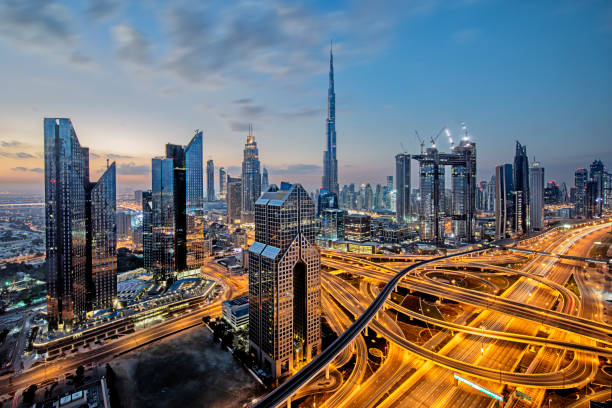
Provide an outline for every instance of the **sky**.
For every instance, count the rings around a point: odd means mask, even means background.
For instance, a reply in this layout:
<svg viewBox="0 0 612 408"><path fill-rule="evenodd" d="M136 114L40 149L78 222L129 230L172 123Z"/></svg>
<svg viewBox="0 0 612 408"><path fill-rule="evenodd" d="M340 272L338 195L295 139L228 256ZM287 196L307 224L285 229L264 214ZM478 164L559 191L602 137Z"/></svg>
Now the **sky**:
<svg viewBox="0 0 612 408"><path fill-rule="evenodd" d="M100 177L107 158L117 161L118 191L150 187L150 158L163 155L165 143L187 144L197 128L204 131L204 156L238 177L248 126L252 122L262 164L269 169L271 182L300 182L310 189L320 187L327 107L329 44L333 41L337 109L336 120L340 184L384 183L387 175L394 175L394 156L399 152L419 153L415 129L429 141L444 125L458 138L463 120L477 148L479 179L490 179L495 165L513 161L515 139L526 145L530 161L535 157L546 170L546 179L573 184L573 171L599 159L612 168L612 3L605 0L510 1L482 0L325 1L239 0L210 1L102 0L78 1L0 0L0 191L43 191L43 117L70 117L82 145L90 147L92 179ZM442 135L437 148L448 151L449 145Z"/></svg>

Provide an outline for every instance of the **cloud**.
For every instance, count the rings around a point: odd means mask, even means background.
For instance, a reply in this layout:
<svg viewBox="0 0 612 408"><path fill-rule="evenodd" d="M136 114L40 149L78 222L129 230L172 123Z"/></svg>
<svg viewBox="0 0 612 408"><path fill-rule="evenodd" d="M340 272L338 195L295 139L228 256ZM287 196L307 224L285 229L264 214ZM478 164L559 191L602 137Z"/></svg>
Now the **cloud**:
<svg viewBox="0 0 612 408"><path fill-rule="evenodd" d="M125 164L120 164L117 168L117 173L124 175L146 175L150 174L150 167L146 165L137 165L132 162ZM102 171L106 171L103 168Z"/></svg>
<svg viewBox="0 0 612 408"><path fill-rule="evenodd" d="M21 166L16 166L18 167L11 168L11 170L16 171L23 172L27 172L44 173L44 169L40 168L28 168Z"/></svg>
<svg viewBox="0 0 612 408"><path fill-rule="evenodd" d="M10 158L19 159L25 159L34 158L37 157L29 153L23 152L9 153L11 152L0 152L0 157Z"/></svg>
<svg viewBox="0 0 612 408"><path fill-rule="evenodd" d="M71 62L77 65L84 66L89 66L92 64L92 60L89 56L85 55L78 51L74 51L70 56L70 62Z"/></svg>
<svg viewBox="0 0 612 408"><path fill-rule="evenodd" d="M29 144L15 140L6 140L4 141L0 141L0 147L7 148L18 148L31 146Z"/></svg>
<svg viewBox="0 0 612 408"><path fill-rule="evenodd" d="M477 40L480 35L480 30L473 28L462 29L457 31L452 34L451 38L456 44L464 45L472 43Z"/></svg>
<svg viewBox="0 0 612 408"><path fill-rule="evenodd" d="M239 99L232 101L232 103L237 104L250 104L254 102L253 99L249 98L242 98L240 99Z"/></svg>
<svg viewBox="0 0 612 408"><path fill-rule="evenodd" d="M228 166L230 167L226 167L226 172L233 177L240 177L242 172L242 168L238 166Z"/></svg>
<svg viewBox="0 0 612 408"><path fill-rule="evenodd" d="M109 159L128 159L133 158L133 156L127 155L116 154L112 153L108 153L103 156Z"/></svg>
<svg viewBox="0 0 612 408"><path fill-rule="evenodd" d="M322 166L314 164L290 164L290 165L279 167L270 167L270 170L274 171L274 173L298 175L306 175L314 173L319 174L322 170Z"/></svg>
<svg viewBox="0 0 612 408"><path fill-rule="evenodd" d="M0 37L29 48L40 49L51 47L57 48L73 42L74 36L72 29L74 25L71 20L70 14L66 8L55 2L43 0L5 0L0 2Z"/></svg>
<svg viewBox="0 0 612 408"><path fill-rule="evenodd" d="M243 122L239 122L234 120L230 120L229 122L229 126L232 131L237 132L245 132L249 130L249 123Z"/></svg>
<svg viewBox="0 0 612 408"><path fill-rule="evenodd" d="M86 12L92 19L97 21L104 20L112 16L116 12L119 7L119 2L115 0L89 0L88 5Z"/></svg>
<svg viewBox="0 0 612 408"><path fill-rule="evenodd" d="M266 108L264 106L260 105L243 105L239 110L240 115L250 117L258 116L266 112Z"/></svg>
<svg viewBox="0 0 612 408"><path fill-rule="evenodd" d="M140 67L149 66L152 62L151 45L148 39L141 33L132 27L125 25L117 25L111 28L111 33L117 45L117 55L120 60L128 64Z"/></svg>

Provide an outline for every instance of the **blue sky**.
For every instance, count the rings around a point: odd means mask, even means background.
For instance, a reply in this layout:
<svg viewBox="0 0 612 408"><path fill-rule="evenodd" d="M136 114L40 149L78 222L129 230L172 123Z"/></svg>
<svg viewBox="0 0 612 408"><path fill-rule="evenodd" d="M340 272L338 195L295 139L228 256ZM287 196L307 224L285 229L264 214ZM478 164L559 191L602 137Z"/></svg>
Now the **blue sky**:
<svg viewBox="0 0 612 408"><path fill-rule="evenodd" d="M253 123L262 162L269 169L273 183L285 178L315 189L320 183L326 104L329 40L334 39L339 173L340 183L384 183L385 176L394 174L393 156L403 149L418 153L415 129L428 138L446 124L456 136L464 120L478 148L478 178L489 179L495 164L512 161L515 139L527 145L530 160L535 156L547 170L546 178L572 183L574 168L584 167L597 157L612 167L612 3L605 1L528 1L458 0L305 2L261 1L165 2L152 0L71 2L0 0L0 73L4 79L0 101L0 189L41 188L42 117L71 117L82 144L92 148L94 173L103 168L106 156L118 161L119 189L148 186L150 157L163 154L165 142L186 144L196 128L205 130L205 156L237 176L248 123ZM441 139L437 145L445 150L449 145Z"/></svg>

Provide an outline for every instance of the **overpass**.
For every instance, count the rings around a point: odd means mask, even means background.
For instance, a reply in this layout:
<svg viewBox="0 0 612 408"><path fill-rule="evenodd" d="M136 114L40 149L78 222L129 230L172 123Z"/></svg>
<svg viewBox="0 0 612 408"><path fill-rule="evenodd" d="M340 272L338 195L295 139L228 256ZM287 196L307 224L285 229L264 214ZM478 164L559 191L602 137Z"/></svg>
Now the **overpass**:
<svg viewBox="0 0 612 408"><path fill-rule="evenodd" d="M612 264L612 260L605 260L573 256L570 255L556 254L540 251L501 245L498 247L501 249L522 253L532 254L549 257L585 262L600 264L605 265Z"/></svg>
<svg viewBox="0 0 612 408"><path fill-rule="evenodd" d="M456 256L460 256L483 251L490 247L484 247L477 249L463 252L422 261L414 264L404 269L393 277L383 288L380 293L357 320L325 350L285 382L268 394L254 406L258 408L273 408L291 400L292 396L296 394L299 389L311 380L322 371L357 337L375 317L379 311L383 308L388 298L403 277L413 270L430 263L450 258Z"/></svg>

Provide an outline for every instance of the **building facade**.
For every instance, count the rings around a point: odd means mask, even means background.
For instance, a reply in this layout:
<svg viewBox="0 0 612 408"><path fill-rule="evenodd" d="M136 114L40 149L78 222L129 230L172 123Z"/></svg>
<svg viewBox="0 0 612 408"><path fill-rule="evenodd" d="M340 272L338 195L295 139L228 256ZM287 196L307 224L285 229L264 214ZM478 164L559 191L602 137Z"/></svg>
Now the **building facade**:
<svg viewBox="0 0 612 408"><path fill-rule="evenodd" d="M517 141L514 161L513 174L514 200L514 232L522 235L528 233L529 229L529 170L528 159L526 150L526 146L523 146Z"/></svg>
<svg viewBox="0 0 612 408"><path fill-rule="evenodd" d="M201 208L204 202L203 177L203 135L202 131L196 130L195 134L189 143L184 149L185 153L186 185L186 204L187 208Z"/></svg>
<svg viewBox="0 0 612 408"><path fill-rule="evenodd" d="M513 168L511 164L504 164L495 167L495 212L496 238L505 238L513 232L514 220Z"/></svg>
<svg viewBox="0 0 612 408"><path fill-rule="evenodd" d="M221 200L225 200L226 196L226 192L227 174L224 168L225 167L220 167L219 170L219 199Z"/></svg>
<svg viewBox="0 0 612 408"><path fill-rule="evenodd" d="M242 203L241 222L252 223L254 218L255 203L261 194L261 184L260 163L257 145L250 129L244 149L244 155L242 165Z"/></svg>
<svg viewBox="0 0 612 408"><path fill-rule="evenodd" d="M324 151L323 166L324 173L322 179L322 188L339 195L338 172L338 167L336 149L335 107L335 94L334 81L333 58L333 54L330 48L329 86L328 91L328 116L326 122L326 150Z"/></svg>
<svg viewBox="0 0 612 408"><path fill-rule="evenodd" d="M110 165L96 183L89 183L89 149L81 146L70 118L44 118L45 199L46 243L47 317L50 330L61 329L70 329L83 320L88 312L98 305L107 305L106 299L115 297L116 289L107 283L116 277L116 205L115 164Z"/></svg>
<svg viewBox="0 0 612 408"><path fill-rule="evenodd" d="M241 178L234 178L228 175L227 180L227 194L226 198L227 204L227 220L228 224L238 224L241 222L242 200L243 189L242 188L242 182Z"/></svg>
<svg viewBox="0 0 612 408"><path fill-rule="evenodd" d="M544 189L545 171L543 167L541 167L539 162L533 162L530 168L530 178L529 182L530 186L530 196L529 200L530 210L530 227L532 231L542 231L544 227Z"/></svg>
<svg viewBox="0 0 612 408"><path fill-rule="evenodd" d="M249 336L250 350L261 368L274 378L290 375L294 367L309 361L321 352L321 330L320 326L321 306L320 253L315 244L315 204L301 185L282 183L280 187L273 185L257 200L255 207L255 241L249 250Z"/></svg>
<svg viewBox="0 0 612 408"><path fill-rule="evenodd" d="M208 160L207 163L207 172L206 170L207 176L207 202L211 202L215 201L215 197L214 176L214 164L213 160Z"/></svg>
<svg viewBox="0 0 612 408"><path fill-rule="evenodd" d="M410 196L411 190L411 155L403 153L395 156L396 172L395 181L396 189L396 219L398 223L405 223L411 214L411 200Z"/></svg>

